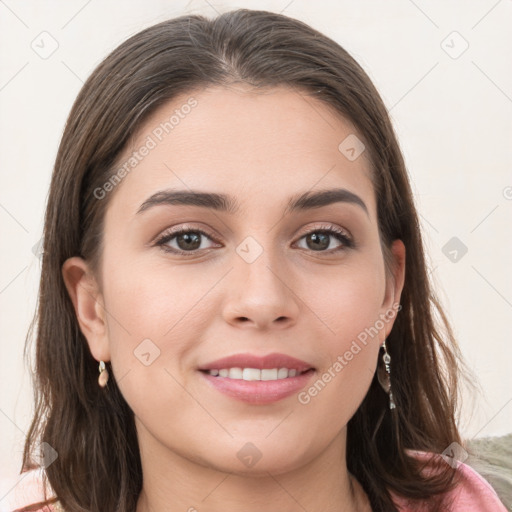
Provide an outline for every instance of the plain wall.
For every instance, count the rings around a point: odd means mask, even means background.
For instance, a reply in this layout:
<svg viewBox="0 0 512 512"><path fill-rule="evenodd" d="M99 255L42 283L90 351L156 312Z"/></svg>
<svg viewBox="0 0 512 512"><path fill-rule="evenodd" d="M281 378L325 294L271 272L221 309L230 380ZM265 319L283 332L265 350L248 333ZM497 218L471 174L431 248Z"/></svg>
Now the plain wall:
<svg viewBox="0 0 512 512"><path fill-rule="evenodd" d="M511 1L396 2L314 1L297 0L224 2L147 0L143 2L127 1L6 1L0 3L0 176L1 273L0 280L1 392L0 403L0 500L8 491L8 478L14 482L20 469L24 438L33 412L30 374L23 361L24 339L36 305L41 263L32 250L41 237L45 204L55 156L67 115L83 82L102 59L120 43L146 26L189 12L210 16L238 7L272 10L303 20L343 45L369 73L389 109L405 156L422 221L431 274L470 367L477 373L482 390L481 396L464 395L465 412L460 425L466 438L505 434L512 431L512 314L511 227L512 213L512 65ZM50 51L53 38L59 47L46 59L33 50Z"/></svg>

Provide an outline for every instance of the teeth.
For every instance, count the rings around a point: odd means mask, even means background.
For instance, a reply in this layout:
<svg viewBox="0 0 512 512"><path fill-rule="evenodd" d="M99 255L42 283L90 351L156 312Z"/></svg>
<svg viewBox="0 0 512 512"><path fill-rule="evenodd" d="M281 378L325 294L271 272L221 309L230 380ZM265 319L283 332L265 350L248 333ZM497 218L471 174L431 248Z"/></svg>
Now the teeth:
<svg viewBox="0 0 512 512"><path fill-rule="evenodd" d="M261 369L244 368L243 370L238 368L233 368L229 370L229 378L234 379L242 379L248 381L261 380Z"/></svg>
<svg viewBox="0 0 512 512"><path fill-rule="evenodd" d="M278 371L277 376L278 379L282 379L287 377L288 375L288 369L284 368L280 368Z"/></svg>
<svg viewBox="0 0 512 512"><path fill-rule="evenodd" d="M295 369L280 368L268 369L241 368L234 367L236 368L207 370L207 373L213 376L218 376L233 379L249 381L264 381L284 379L290 377L294 377L300 373Z"/></svg>
<svg viewBox="0 0 512 512"><path fill-rule="evenodd" d="M277 380L278 378L279 371L276 367L276 369L262 369L261 372L261 380Z"/></svg>

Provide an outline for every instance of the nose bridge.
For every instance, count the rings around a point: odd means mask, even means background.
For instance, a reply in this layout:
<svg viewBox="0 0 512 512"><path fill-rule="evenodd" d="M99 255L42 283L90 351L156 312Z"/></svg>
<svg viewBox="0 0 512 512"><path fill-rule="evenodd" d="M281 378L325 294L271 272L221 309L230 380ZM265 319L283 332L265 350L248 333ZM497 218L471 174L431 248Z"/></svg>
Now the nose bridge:
<svg viewBox="0 0 512 512"><path fill-rule="evenodd" d="M266 240L261 242L254 236L247 236L236 248L236 256L234 260L234 270L229 297L224 313L227 320L232 322L242 318L260 326L265 325L284 318L294 322L298 313L298 303L286 280L286 272L282 272L284 261L274 247L268 247L271 242L272 236L260 237Z"/></svg>
<svg viewBox="0 0 512 512"><path fill-rule="evenodd" d="M236 248L237 257L235 265L238 275L241 276L241 282L246 284L247 292L253 292L265 291L268 298L271 294L280 293L283 286L282 278L278 274L277 269L279 265L280 256L276 253L275 247L271 247L272 241L271 236L267 236L264 241L260 242L254 236L247 236Z"/></svg>

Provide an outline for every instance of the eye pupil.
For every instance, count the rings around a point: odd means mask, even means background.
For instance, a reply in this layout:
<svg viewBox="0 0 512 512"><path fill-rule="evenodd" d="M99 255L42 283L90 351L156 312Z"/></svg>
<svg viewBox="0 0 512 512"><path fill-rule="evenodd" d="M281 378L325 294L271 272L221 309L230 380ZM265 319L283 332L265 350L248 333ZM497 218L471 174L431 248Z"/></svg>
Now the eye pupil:
<svg viewBox="0 0 512 512"><path fill-rule="evenodd" d="M307 244L309 249L315 250L328 248L330 235L323 233L315 232L317 233L312 233L308 235L307 240ZM309 241L313 241L313 246L310 245ZM318 244L320 245L315 245L315 243Z"/></svg>
<svg viewBox="0 0 512 512"><path fill-rule="evenodd" d="M178 244L182 250L190 250L197 249L200 245L200 234L195 232L188 232L177 235L176 239ZM185 245L181 244L181 240L185 242Z"/></svg>

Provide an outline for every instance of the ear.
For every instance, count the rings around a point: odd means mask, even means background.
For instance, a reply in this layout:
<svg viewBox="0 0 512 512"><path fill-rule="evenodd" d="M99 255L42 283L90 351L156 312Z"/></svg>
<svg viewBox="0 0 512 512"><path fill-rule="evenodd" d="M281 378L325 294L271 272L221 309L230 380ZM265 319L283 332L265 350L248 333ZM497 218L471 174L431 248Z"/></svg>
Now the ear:
<svg viewBox="0 0 512 512"><path fill-rule="evenodd" d="M73 304L80 328L87 340L91 352L96 361L110 361L110 349L108 341L108 329L101 291L96 279L85 260L79 257L73 257L66 260L62 266L62 275L69 295Z"/></svg>
<svg viewBox="0 0 512 512"><path fill-rule="evenodd" d="M387 320L385 323L385 337L388 338L399 310L400 299L404 284L405 275L406 250L402 241L398 239L392 243L391 250L391 271L387 272L386 283L386 290L384 300L382 306L382 313L386 315Z"/></svg>

